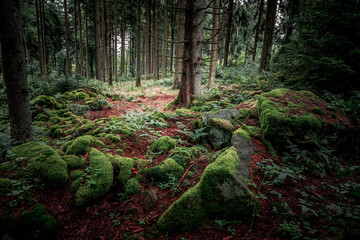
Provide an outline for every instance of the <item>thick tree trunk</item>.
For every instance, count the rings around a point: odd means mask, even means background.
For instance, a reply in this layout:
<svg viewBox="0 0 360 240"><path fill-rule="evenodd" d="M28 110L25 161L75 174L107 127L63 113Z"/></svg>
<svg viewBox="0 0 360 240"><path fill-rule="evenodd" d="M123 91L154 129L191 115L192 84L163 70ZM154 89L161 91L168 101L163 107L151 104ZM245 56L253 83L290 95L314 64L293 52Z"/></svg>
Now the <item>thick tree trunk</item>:
<svg viewBox="0 0 360 240"><path fill-rule="evenodd" d="M114 81L116 82L118 81L117 72L117 63L118 65L117 56L117 17L118 5L118 1L116 0L114 0Z"/></svg>
<svg viewBox="0 0 360 240"><path fill-rule="evenodd" d="M185 16L185 12L181 10L178 14L177 27L176 42L176 52L175 69L174 84L173 88L175 89L179 89L180 87L180 83L181 79L183 62L182 63L183 49L183 45L185 45L181 42L184 41L184 32ZM178 7L181 9L185 7L185 0L179 0L178 3Z"/></svg>
<svg viewBox="0 0 360 240"><path fill-rule="evenodd" d="M215 86L216 65L217 57L218 34L219 10L219 0L214 0L213 4L214 8L213 20L213 24L212 41L210 53L211 55L209 75L208 88L212 90Z"/></svg>
<svg viewBox="0 0 360 240"><path fill-rule="evenodd" d="M66 56L66 75L69 76L71 75L71 66L69 54L69 26L68 21L67 4L67 0L64 0L64 13L65 31L65 38Z"/></svg>
<svg viewBox="0 0 360 240"><path fill-rule="evenodd" d="M76 73L79 74L80 74L79 59L78 47L77 42L78 41L77 38L78 33L77 22L77 9L76 4L77 6L77 1L80 1L78 0L74 0L73 4L74 14L73 18L74 30L75 34L74 32L75 50L75 57Z"/></svg>
<svg viewBox="0 0 360 240"><path fill-rule="evenodd" d="M88 33L88 21L86 11L84 11L85 28L85 32L86 46L86 78L89 79L90 77L90 71L89 67L90 69L89 60L90 62L89 57L89 50Z"/></svg>
<svg viewBox="0 0 360 240"><path fill-rule="evenodd" d="M154 78L158 80L159 78L159 39L155 38L153 39L154 43L154 57L153 61L154 67ZM154 35L157 37L161 36L160 35L160 28L159 30L160 24L160 0L154 0L156 1L155 12L155 24Z"/></svg>
<svg viewBox="0 0 360 240"><path fill-rule="evenodd" d="M164 0L164 30L163 37L164 41L162 41L162 54L161 61L162 63L161 68L161 77L162 79L165 78L166 72L166 58L167 44L166 39L167 41L167 34L168 30L167 17L168 13L167 8L167 0Z"/></svg>
<svg viewBox="0 0 360 240"><path fill-rule="evenodd" d="M97 80L104 81L102 67L102 62L101 55L102 57L101 50L101 37L100 30L101 32L100 19L100 0L95 0L95 24L94 22L95 28L95 49L96 57L95 62L96 74L96 78Z"/></svg>
<svg viewBox="0 0 360 240"><path fill-rule="evenodd" d="M112 86L113 84L112 73L112 48L111 46L112 38L111 34L112 30L112 16L111 12L112 12L111 4L111 0L107 0L107 4L108 8L107 10L108 18L108 27L107 31L108 35L107 42L108 48L108 52L107 56L108 58L107 62L108 70L108 78L109 86Z"/></svg>
<svg viewBox="0 0 360 240"><path fill-rule="evenodd" d="M256 25L255 33L254 46L252 58L252 61L255 61L257 51L257 47L259 35L260 28L262 17L263 10L264 0L261 0L260 3L258 11L258 19Z"/></svg>
<svg viewBox="0 0 360 240"><path fill-rule="evenodd" d="M140 59L141 51L141 28L140 30L141 24L141 0L137 0L137 31L136 42L137 40L136 47L136 87L140 87L141 83L140 79L141 73L140 65L141 63Z"/></svg>
<svg viewBox="0 0 360 240"><path fill-rule="evenodd" d="M81 5L80 0L78 0L78 15L79 33L79 40L80 58L79 71L82 77L83 75L84 77L84 70L83 55L83 51L82 34L82 26L81 15L82 17L81 10Z"/></svg>
<svg viewBox="0 0 360 240"><path fill-rule="evenodd" d="M226 33L225 47L224 50L223 68L227 67L228 63L228 61L230 45L232 26L233 7L234 0L229 0L228 7L228 19Z"/></svg>
<svg viewBox="0 0 360 240"><path fill-rule="evenodd" d="M181 81L181 86L179 91L178 100L178 105L181 106L188 107L192 100L192 96L197 97L201 97L201 85L202 63L203 38L204 18L204 0L186 0L185 23L185 39L183 59L183 69Z"/></svg>
<svg viewBox="0 0 360 240"><path fill-rule="evenodd" d="M106 69L107 55L107 46L106 41L105 18L105 0L102 0L101 9L101 33L102 39L101 43L102 47L102 63L103 81L105 82L108 75L108 73Z"/></svg>
<svg viewBox="0 0 360 240"><path fill-rule="evenodd" d="M29 94L26 71L25 60L24 46L21 25L21 19L19 1L9 0L0 0L0 36L4 84L5 84L7 94L11 133L11 137L13 140L13 144L18 144L26 141L30 141L34 139L29 102Z"/></svg>
<svg viewBox="0 0 360 240"><path fill-rule="evenodd" d="M145 75L145 79L148 79L148 75L150 74L151 60L150 41L150 10L149 1L146 1L146 6L145 4L146 12L146 29L145 42L146 60Z"/></svg>
<svg viewBox="0 0 360 240"><path fill-rule="evenodd" d="M123 3L123 9L122 24L122 28L121 45L121 75L124 76L125 72L125 31L126 33L125 24L125 16L126 10L125 6L126 0L124 0Z"/></svg>
<svg viewBox="0 0 360 240"><path fill-rule="evenodd" d="M276 16L277 0L268 0L267 3L266 17L265 24L265 30L263 43L262 52L259 68L259 72L260 74L263 70L268 71L270 68L270 63L271 53L275 24Z"/></svg>

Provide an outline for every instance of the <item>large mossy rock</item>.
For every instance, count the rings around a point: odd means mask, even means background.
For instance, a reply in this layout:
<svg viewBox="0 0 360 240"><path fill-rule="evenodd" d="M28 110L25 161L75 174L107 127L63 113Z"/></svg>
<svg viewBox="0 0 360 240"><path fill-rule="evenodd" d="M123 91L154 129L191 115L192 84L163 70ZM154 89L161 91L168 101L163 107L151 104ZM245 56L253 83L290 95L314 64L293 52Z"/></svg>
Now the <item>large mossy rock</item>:
<svg viewBox="0 0 360 240"><path fill-rule="evenodd" d="M41 95L30 101L30 106L33 107L37 107L35 106L42 107L47 107L51 109L61 109L65 108L64 106L56 101L54 97L52 97L44 95Z"/></svg>
<svg viewBox="0 0 360 240"><path fill-rule="evenodd" d="M88 152L90 151L91 147L96 146L104 146L104 143L89 135L85 135L79 137L64 144L64 146L63 150L66 154L67 155L76 155L74 156L84 155Z"/></svg>
<svg viewBox="0 0 360 240"><path fill-rule="evenodd" d="M89 166L87 170L86 177L86 182L84 185L80 186L76 193L75 198L75 204L78 206L83 206L92 201L104 195L108 191L111 186L113 182L113 167L111 161L101 152L94 148L93 147L89 153Z"/></svg>
<svg viewBox="0 0 360 240"><path fill-rule="evenodd" d="M147 155L152 153L156 153L156 154L164 152L171 149L175 148L177 141L174 139L168 136L162 136L153 143L151 145L147 153Z"/></svg>
<svg viewBox="0 0 360 240"><path fill-rule="evenodd" d="M233 124L240 115L239 111L235 109L224 109L219 111L211 113L211 112L206 113L203 117L201 127L205 127L208 134L207 138L216 149L221 149L230 146L231 139L234 128Z"/></svg>
<svg viewBox="0 0 360 240"><path fill-rule="evenodd" d="M258 98L257 106L261 127L263 131L264 137L274 143L281 144L290 140L294 142L301 142L311 135L315 135L322 136L330 133L334 133L338 127L340 120L335 112L333 112L327 107L327 103L314 94L308 91L295 91L287 89L276 89L269 92L261 94Z"/></svg>
<svg viewBox="0 0 360 240"><path fill-rule="evenodd" d="M28 159L28 164L26 168L30 171L37 175L41 177L44 181L53 183L63 185L67 182L68 177L67 170L67 164L56 151L49 146L34 142L29 142L13 148L12 150L17 157L23 157Z"/></svg>
<svg viewBox="0 0 360 240"><path fill-rule="evenodd" d="M258 205L252 194L248 189L247 184L248 180L241 176L240 167L240 161L238 157L237 150L233 147L231 147L219 156L216 161L207 166L198 184L186 192L165 211L158 221L158 226L161 232L181 232L188 231L197 227L201 224L206 217L234 218L243 220L245 222L250 221L254 210L254 204Z"/></svg>

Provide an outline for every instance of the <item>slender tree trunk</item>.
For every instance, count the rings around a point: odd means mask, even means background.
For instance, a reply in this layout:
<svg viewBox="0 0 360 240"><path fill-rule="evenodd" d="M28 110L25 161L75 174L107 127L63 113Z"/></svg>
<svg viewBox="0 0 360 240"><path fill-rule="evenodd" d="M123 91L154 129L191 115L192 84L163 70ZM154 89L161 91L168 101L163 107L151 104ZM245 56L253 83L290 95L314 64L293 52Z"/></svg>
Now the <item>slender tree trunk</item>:
<svg viewBox="0 0 360 240"><path fill-rule="evenodd" d="M176 13L175 11L171 11L171 18L170 16L171 22L171 44L169 60L170 64L169 69L172 75L173 72L174 62L174 50L175 32L175 27ZM173 2L175 1L171 1L171 5L173 5Z"/></svg>
<svg viewBox="0 0 360 240"><path fill-rule="evenodd" d="M211 52L209 77L208 86L209 89L214 89L215 85L216 65L217 57L218 33L219 11L220 3L219 5L219 0L214 0L213 3L214 8L213 21L213 28L212 37Z"/></svg>
<svg viewBox="0 0 360 240"><path fill-rule="evenodd" d="M225 37L223 36L225 35L224 26L222 26L219 31L219 62L219 66L223 66L223 59L224 41ZM224 10L223 10L221 15L220 16L220 23L223 24L224 20L227 17L224 14ZM223 0L220 0L220 12L223 5Z"/></svg>
<svg viewBox="0 0 360 240"><path fill-rule="evenodd" d="M118 5L118 1L116 0L114 0L114 81L117 82L118 82L117 71L118 68L117 67L118 62L117 59L117 17Z"/></svg>
<svg viewBox="0 0 360 240"><path fill-rule="evenodd" d="M234 46L235 44L234 51L234 57L238 56L237 55L237 51L239 38L239 27L237 27L236 30L236 36Z"/></svg>
<svg viewBox="0 0 360 240"><path fill-rule="evenodd" d="M78 0L74 0L73 5L74 13L73 20L75 35L74 33L75 49L75 57L76 73L79 74L80 74L79 59L78 47L77 42L78 41L77 38L78 33L77 22L77 9L76 4L77 6L77 1L80 1Z"/></svg>
<svg viewBox="0 0 360 240"><path fill-rule="evenodd" d="M166 59L167 43L165 40L167 40L167 34L168 30L167 17L168 13L167 8L167 0L164 0L164 31L163 35L164 41L162 43L162 52L161 63L162 61L161 70L161 77L162 79L165 77L166 71Z"/></svg>
<svg viewBox="0 0 360 240"><path fill-rule="evenodd" d="M260 28L262 17L263 10L264 0L261 0L260 3L258 11L258 19L256 25L255 35L254 44L254 48L252 57L252 61L255 61L257 50L258 39Z"/></svg>
<svg viewBox="0 0 360 240"><path fill-rule="evenodd" d="M149 75L151 71L150 70L151 59L150 44L150 10L149 1L146 0L145 3L146 1L145 9L146 7L146 25L145 42L146 60L145 75L145 79L148 79L148 75Z"/></svg>
<svg viewBox="0 0 360 240"><path fill-rule="evenodd" d="M112 47L111 46L112 38L111 34L112 30L112 24L111 19L112 21L112 16L111 12L112 12L111 4L111 0L107 0L107 4L108 8L107 10L108 16L108 30L107 28L108 36L107 40L108 44L108 53L107 57L108 57L107 63L108 69L108 76L109 86L112 86L113 84L112 73Z"/></svg>
<svg viewBox="0 0 360 240"><path fill-rule="evenodd" d="M101 32L102 40L102 63L103 81L105 82L108 75L108 73L106 69L107 55L106 37L105 22L105 0L102 0L101 9L101 28L102 34Z"/></svg>
<svg viewBox="0 0 360 240"><path fill-rule="evenodd" d="M294 23L293 23L295 16L299 15L298 14L299 8L299 0L290 0L288 10L288 15L289 21L288 26L286 30L285 39L285 43L286 43L290 42L290 38L292 35Z"/></svg>
<svg viewBox="0 0 360 240"><path fill-rule="evenodd" d="M181 42L184 41L184 32L185 16L185 12L181 10L178 14L177 26L176 43L177 41L176 48L176 52L175 69L174 84L173 88L175 89L179 89L180 87L180 83L182 74L183 64L182 60L183 52L183 45L185 45ZM178 0L178 7L182 10L185 6L185 0Z"/></svg>
<svg viewBox="0 0 360 240"><path fill-rule="evenodd" d="M100 19L100 0L95 0L95 48L96 58L95 62L96 72L96 79L101 80L99 81L104 81L102 67L102 62L101 55L102 57L101 50L101 35L100 30L101 32Z"/></svg>
<svg viewBox="0 0 360 240"><path fill-rule="evenodd" d="M144 75L145 73L146 64L145 57L145 46L146 38L144 33L142 34L141 35L142 42L141 51L141 74Z"/></svg>
<svg viewBox="0 0 360 240"><path fill-rule="evenodd" d="M126 28L125 21L126 20L125 17L126 10L125 6L126 0L123 1L124 6L123 9L122 24L122 28L121 45L121 75L124 76L125 72L125 33L126 31L125 26Z"/></svg>
<svg viewBox="0 0 360 240"><path fill-rule="evenodd" d="M41 3L40 0L36 0L36 10L37 28L38 47L38 58L40 67L40 71L41 75L44 75L44 63L43 54L44 48L43 50L43 45L42 40L43 42L42 33L41 15L40 10L41 12L41 6L40 8Z"/></svg>
<svg viewBox="0 0 360 240"><path fill-rule="evenodd" d="M71 76L71 66L69 54L69 26L68 21L67 4L67 0L64 0L64 12L65 30L65 37L66 55L66 74L67 76Z"/></svg>
<svg viewBox="0 0 360 240"><path fill-rule="evenodd" d="M141 0L137 0L137 31L136 42L137 40L136 47L136 87L140 87L141 85L140 77L141 73L140 65L141 63L140 59L141 51L141 28L140 30L141 24Z"/></svg>
<svg viewBox="0 0 360 240"><path fill-rule="evenodd" d="M202 58L204 18L204 0L186 0L185 21L185 36L186 40L184 46L183 65L183 69L181 81L181 87L179 91L178 100L178 105L181 106L188 107L192 100L192 96L197 97L201 97L201 85L202 63Z"/></svg>
<svg viewBox="0 0 360 240"><path fill-rule="evenodd" d="M82 34L82 26L81 15L82 17L81 10L81 5L80 1L82 0L78 0L78 15L79 33L79 40L80 56L80 60L79 69L81 76L85 76L84 75L83 52Z"/></svg>
<svg viewBox="0 0 360 240"><path fill-rule="evenodd" d="M88 23L87 14L85 10L84 13L85 29L86 46L86 78L89 79L90 77L90 71L89 67L90 69L89 62L89 51L88 34Z"/></svg>
<svg viewBox="0 0 360 240"><path fill-rule="evenodd" d="M156 1L158 0L152 0L152 31L152 35L157 36L155 30L156 32ZM153 37L151 42L153 47L152 48L152 68L151 66L153 77L155 77L155 52L156 48L155 45L157 41L158 43L158 39Z"/></svg>
<svg viewBox="0 0 360 240"><path fill-rule="evenodd" d="M268 71L270 68L270 62L272 46L275 24L276 16L277 0L268 0L267 3L266 17L265 24L265 30L263 43L261 59L258 72L261 73L263 70Z"/></svg>
<svg viewBox="0 0 360 240"><path fill-rule="evenodd" d="M43 52L42 50L43 56L43 71L44 71L43 75L47 75L47 55L46 46L45 29L45 16L44 0L41 0L41 4L40 5L41 9L40 13L41 17L41 27L42 35L41 33L42 39L42 44Z"/></svg>
<svg viewBox="0 0 360 240"><path fill-rule="evenodd" d="M156 38L154 38L154 58L153 62L154 66L154 78L158 80L159 78L159 40ZM160 0L154 0L156 1L155 14L155 24L154 35L157 37L161 36L160 35L160 28L159 30L160 24Z"/></svg>
<svg viewBox="0 0 360 240"><path fill-rule="evenodd" d="M231 34L232 22L233 10L233 6L234 0L229 0L228 11L228 16L229 16L227 24L226 36L224 53L224 57L223 68L224 68L228 65L228 61L230 46Z"/></svg>
<svg viewBox="0 0 360 240"><path fill-rule="evenodd" d="M1 53L3 72L3 76L7 94L9 115L11 132L11 137L13 140L13 144L19 144L25 141L30 141L34 140L29 101L29 94L26 71L24 47L21 25L20 5L19 1L7 0L0 0L0 31Z"/></svg>

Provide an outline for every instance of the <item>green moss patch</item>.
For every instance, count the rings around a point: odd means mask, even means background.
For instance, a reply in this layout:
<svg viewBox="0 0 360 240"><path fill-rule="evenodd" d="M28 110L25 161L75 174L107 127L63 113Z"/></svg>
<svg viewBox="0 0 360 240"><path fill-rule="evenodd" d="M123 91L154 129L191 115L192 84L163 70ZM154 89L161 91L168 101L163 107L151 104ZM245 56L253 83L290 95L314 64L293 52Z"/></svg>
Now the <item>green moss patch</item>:
<svg viewBox="0 0 360 240"><path fill-rule="evenodd" d="M113 156L112 159L116 165L119 169L119 173L118 178L121 184L124 186L130 178L132 173L132 169L133 169L135 163L134 159L117 156Z"/></svg>
<svg viewBox="0 0 360 240"><path fill-rule="evenodd" d="M47 107L51 109L61 109L65 107L63 105L58 103L54 98L55 97L52 97L44 95L41 95L30 101L30 106L34 107L39 106L39 107L43 106Z"/></svg>
<svg viewBox="0 0 360 240"><path fill-rule="evenodd" d="M177 143L175 139L171 138L168 136L163 136L161 137L153 143L151 145L147 153L147 154L154 153L160 153L164 152L173 148L175 148L176 144Z"/></svg>
<svg viewBox="0 0 360 240"><path fill-rule="evenodd" d="M67 164L69 169L74 169L83 167L85 164L85 160L82 158L78 157L74 155L66 155L68 156L63 156L62 158Z"/></svg>
<svg viewBox="0 0 360 240"><path fill-rule="evenodd" d="M128 180L124 188L124 192L126 196L128 196L136 194L141 192L141 186L137 179L135 178L131 178L133 179Z"/></svg>
<svg viewBox="0 0 360 240"><path fill-rule="evenodd" d="M95 140L92 136L86 135L85 136L81 136L70 142L65 144L64 146L64 150L66 153L66 155L73 155L77 156L81 155L85 155L91 148L93 146L96 144Z"/></svg>
<svg viewBox="0 0 360 240"><path fill-rule="evenodd" d="M83 206L95 199L96 199L102 196L108 191L112 184L113 180L113 167L110 160L101 152L93 148L89 153L89 166L87 169L87 175L85 185L81 186L77 191L75 197L75 204L78 206Z"/></svg>
<svg viewBox="0 0 360 240"><path fill-rule="evenodd" d="M68 177L67 170L67 165L66 163L55 150L48 146L33 142L30 142L13 148L13 152L15 153L17 157L23 157L29 160L29 164L27 165L27 169L37 175L41 177L44 181L64 185L67 181Z"/></svg>

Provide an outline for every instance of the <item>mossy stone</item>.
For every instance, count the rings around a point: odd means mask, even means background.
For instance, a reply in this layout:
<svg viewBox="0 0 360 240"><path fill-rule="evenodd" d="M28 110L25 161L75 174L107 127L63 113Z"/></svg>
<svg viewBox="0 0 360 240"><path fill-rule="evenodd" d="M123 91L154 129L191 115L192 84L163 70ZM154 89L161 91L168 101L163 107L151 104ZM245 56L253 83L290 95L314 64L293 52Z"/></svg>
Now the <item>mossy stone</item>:
<svg viewBox="0 0 360 240"><path fill-rule="evenodd" d="M1 193L5 193L11 191L14 185L13 181L7 178L0 178L0 191Z"/></svg>
<svg viewBox="0 0 360 240"><path fill-rule="evenodd" d="M163 136L161 137L153 143L151 145L147 153L147 154L154 153L160 153L164 152L173 148L175 148L177 141L174 139L168 136Z"/></svg>
<svg viewBox="0 0 360 240"><path fill-rule="evenodd" d="M66 147L66 155L76 155L74 156L85 155L90 150L94 142L94 140L92 136L86 135L85 136L81 136L75 139L71 144L67 145L64 145L64 149Z"/></svg>
<svg viewBox="0 0 360 240"><path fill-rule="evenodd" d="M17 157L24 157L30 160L28 166L27 164L27 169L32 172L40 176L44 180L53 183L62 185L66 183L68 178L67 169L67 164L56 151L49 146L34 142L29 142L13 148L13 152L15 153Z"/></svg>
<svg viewBox="0 0 360 240"><path fill-rule="evenodd" d="M172 175L177 178L180 178L183 172L184 172L184 168L173 159L172 158L168 158L162 162L158 165L155 166L151 168L149 172L150 176L154 178L155 180L159 182L168 180L167 175L171 174Z"/></svg>
<svg viewBox="0 0 360 240"><path fill-rule="evenodd" d="M70 179L74 181L75 180L80 178L84 175L84 171L82 170L75 170L71 172L70 175Z"/></svg>
<svg viewBox="0 0 360 240"><path fill-rule="evenodd" d="M53 109L63 109L64 107L63 105L58 103L55 99L56 98L44 95L41 95L30 101L30 106L34 107L35 106L44 106Z"/></svg>
<svg viewBox="0 0 360 240"><path fill-rule="evenodd" d="M114 143L118 143L122 141L121 140L120 136L113 134L107 134L105 138L106 139Z"/></svg>
<svg viewBox="0 0 360 240"><path fill-rule="evenodd" d="M135 163L134 159L117 156L113 156L112 159L116 165L119 169L119 173L118 178L121 184L124 186L130 178L132 173L132 169L133 169Z"/></svg>
<svg viewBox="0 0 360 240"><path fill-rule="evenodd" d="M62 157L62 158L67 164L69 169L74 169L83 167L85 164L85 160L82 158L78 157L74 155L67 155Z"/></svg>
<svg viewBox="0 0 360 240"><path fill-rule="evenodd" d="M133 179L128 180L124 188L124 191L125 195L130 196L141 192L141 186L137 179L135 178L131 178Z"/></svg>

